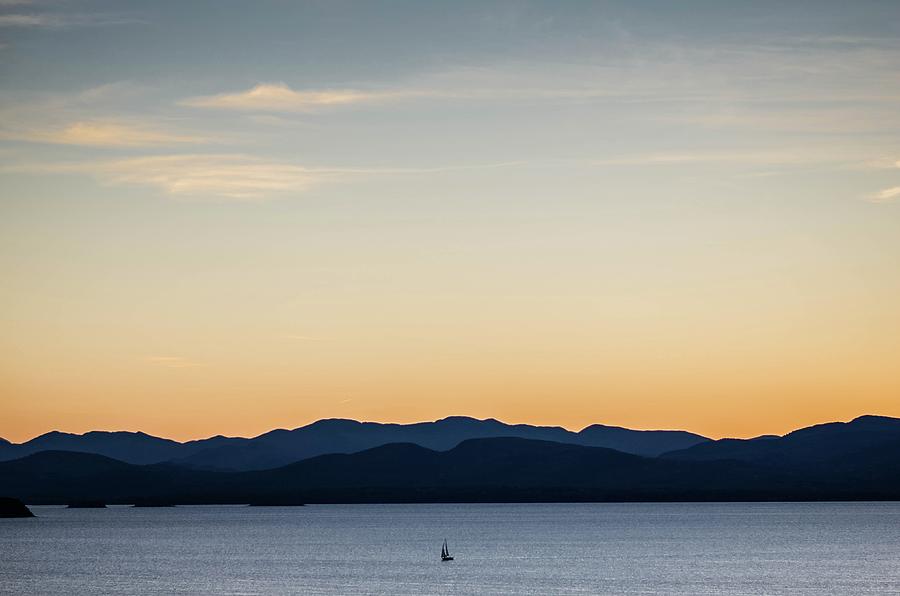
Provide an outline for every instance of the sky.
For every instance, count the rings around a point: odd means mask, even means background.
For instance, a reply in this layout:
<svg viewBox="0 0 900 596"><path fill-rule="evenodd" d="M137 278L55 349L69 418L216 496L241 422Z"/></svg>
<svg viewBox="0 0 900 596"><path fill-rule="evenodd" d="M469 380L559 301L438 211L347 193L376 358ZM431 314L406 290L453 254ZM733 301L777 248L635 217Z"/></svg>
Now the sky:
<svg viewBox="0 0 900 596"><path fill-rule="evenodd" d="M401 423L464 415L579 429L593 423L690 430L714 437L747 437L867 414L900 414L900 2L605 1L587 2L377 2L0 0L0 437L19 442L47 431L136 430L183 440L219 434L250 436L331 416Z"/></svg>

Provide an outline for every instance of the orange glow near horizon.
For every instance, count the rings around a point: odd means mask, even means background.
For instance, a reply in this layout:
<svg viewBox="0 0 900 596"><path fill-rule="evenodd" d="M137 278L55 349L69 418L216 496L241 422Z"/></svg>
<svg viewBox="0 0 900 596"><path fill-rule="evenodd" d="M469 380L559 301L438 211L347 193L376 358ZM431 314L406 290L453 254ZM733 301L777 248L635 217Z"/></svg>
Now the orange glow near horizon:
<svg viewBox="0 0 900 596"><path fill-rule="evenodd" d="M406 282L349 275L347 286L337 285L331 272L292 279L280 275L296 257L272 257L264 268L232 254L230 267L216 272L218 252L187 267L211 270L195 278L164 269L168 283L157 283L141 270L118 272L117 263L136 255L108 255L95 263L85 255L78 271L86 279L67 279L67 259L17 273L18 289L29 301L6 297L7 334L0 339L1 437L18 442L48 431L135 430L181 440L218 434L252 436L277 427L293 428L326 417L406 423L460 415L579 429L594 422L640 429L684 429L715 438L780 434L806 425L870 414L900 416L900 374L895 361L900 351L900 308L882 297L898 294L898 278L874 270L860 283L860 272L836 264L818 273L758 269L745 279L707 262L706 273L672 278L658 260L678 264L685 256L657 256L649 263L632 254L629 266L649 268L641 277L612 268L620 279L603 276L605 265L570 263L567 272L537 263L497 273L491 264L468 260L436 271L406 264ZM78 288L77 293L55 293L54 284ZM534 274L554 283L545 288L533 284ZM316 286L329 279L327 299Z"/></svg>
<svg viewBox="0 0 900 596"><path fill-rule="evenodd" d="M679 323L674 330L655 326L644 339L622 332L615 337L631 337L610 347L582 329L569 335L506 327L490 335L483 326L469 336L445 329L439 340L398 335L372 343L276 336L266 354L261 353L262 337L245 341L258 349L252 354L234 346L210 345L187 356L139 356L136 349L81 351L57 354L53 375L45 375L46 367L31 368L40 360L8 359L2 365L2 394L29 397L5 401L0 436L17 443L47 431L136 430L181 441L215 435L254 436L275 428L295 428L319 419L334 417L383 422L411 423L456 415L498 419L505 422L563 426L575 431L594 423L641 429L682 429L717 438L781 434L802 426L870 414L900 416L900 383L892 367L892 338L879 348L877 334L835 344L810 326L786 350L772 351L771 337L753 347L753 330L723 329L705 336L693 335L690 348L676 349L687 324ZM531 332L541 335L540 345L524 342ZM53 355L46 346L37 346L46 358ZM565 344L579 341L577 350Z"/></svg>
<svg viewBox="0 0 900 596"><path fill-rule="evenodd" d="M683 429L714 437L779 434L810 424L872 414L900 416L900 308L886 297L900 295L898 277L873 266L864 272L837 261L819 271L777 267L743 256L745 276L733 276L728 265L699 254L630 256L628 272L618 265L560 260L503 269L472 256L434 270L411 261L384 278L351 269L284 276L283 271L304 270L300 257L271 254L265 266L217 251L181 262L138 254L105 254L102 258L63 251L56 260L13 271L16 292L5 295L5 335L0 340L0 436L17 443L47 431L132 430L183 440L218 434L252 436L277 427L297 427L321 418L340 417L383 422L415 422L460 415L579 429L594 422L640 429ZM129 269L129 259L166 262L162 269ZM674 278L671 272L689 257L697 262Z"/></svg>

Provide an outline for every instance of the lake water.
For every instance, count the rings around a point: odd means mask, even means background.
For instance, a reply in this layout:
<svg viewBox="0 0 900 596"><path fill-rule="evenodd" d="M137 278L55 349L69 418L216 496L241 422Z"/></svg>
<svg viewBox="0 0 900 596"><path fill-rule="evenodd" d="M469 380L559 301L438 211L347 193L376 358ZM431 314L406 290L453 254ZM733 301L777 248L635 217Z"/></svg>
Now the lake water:
<svg viewBox="0 0 900 596"><path fill-rule="evenodd" d="M296 508L215 506L142 509L115 506L105 510L73 510L57 507L33 507L37 519L0 520L0 594L25 594L431 594L900 594L900 503L800 504L647 504L321 505ZM440 546L446 536L456 561L440 563Z"/></svg>

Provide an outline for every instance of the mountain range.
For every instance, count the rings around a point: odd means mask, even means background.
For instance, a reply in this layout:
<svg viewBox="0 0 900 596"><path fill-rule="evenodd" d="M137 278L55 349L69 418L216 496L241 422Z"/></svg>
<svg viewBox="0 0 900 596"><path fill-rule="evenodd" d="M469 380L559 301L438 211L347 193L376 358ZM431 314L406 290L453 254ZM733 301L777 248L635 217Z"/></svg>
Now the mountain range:
<svg viewBox="0 0 900 596"><path fill-rule="evenodd" d="M558 427L506 424L493 419L482 420L456 416L435 421L410 424L387 424L340 419L326 419L292 430L277 429L253 438L234 438L219 436L182 443L137 432L115 432L93 431L81 435L52 431L21 444L0 443L0 461L15 459L43 451L70 451L99 454L131 464L147 464L167 462L199 469L230 471L262 470L282 466L319 455L335 453L352 453L391 443L412 443L432 450L445 451L468 439L482 438L513 437L608 448L635 455L656 456L674 450L685 449L710 440L706 437L683 431L642 431L596 424L577 432Z"/></svg>
<svg viewBox="0 0 900 596"><path fill-rule="evenodd" d="M75 435L55 436L59 442L46 440L40 445L104 445L131 446L131 456L143 458L176 456L161 462L138 464L95 453L55 449L34 451L21 458L0 462L0 494L36 504L96 501L110 503L233 503L284 504L350 502L447 502L781 500L900 500L900 419L865 415L847 423L837 422L803 428L786 435L712 441L688 434L636 434L621 428L607 434L608 427L588 427L605 439L624 436L646 450L649 440L690 444L664 453L642 455L571 442L572 435L583 441L598 440L596 434L543 427L513 426L456 417L419 425L376 425L330 420L303 427L305 443L288 441L298 431L275 431L285 446L308 449L315 435L322 439L319 451L340 444L348 453L319 454L267 469L229 470L197 467L195 456L242 443L216 436L211 447L198 447L195 442L181 444L136 433L87 433L87 442L78 442ZM473 432L512 431L565 438L571 441L504 436L455 439ZM411 442L389 442L356 451L358 445L392 439L397 433L438 444L439 449ZM183 449L193 449L192 455L179 459Z"/></svg>

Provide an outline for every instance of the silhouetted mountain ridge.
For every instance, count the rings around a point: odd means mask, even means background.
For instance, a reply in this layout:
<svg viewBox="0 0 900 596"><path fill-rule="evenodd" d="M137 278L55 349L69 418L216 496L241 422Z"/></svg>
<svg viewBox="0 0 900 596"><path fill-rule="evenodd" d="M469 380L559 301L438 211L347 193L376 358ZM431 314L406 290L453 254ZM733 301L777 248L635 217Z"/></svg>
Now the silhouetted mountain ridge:
<svg viewBox="0 0 900 596"><path fill-rule="evenodd" d="M233 472L198 470L172 464L132 465L95 454L51 451L37 453L15 461L0 462L0 492L33 503L63 503L75 500L96 500L112 504L151 500L170 503L333 502L608 501L900 499L900 434L893 442L850 452L834 451L823 460L831 472L826 476L804 464L773 466L734 460L693 461L667 457L649 458L597 447L518 438L483 438L466 440L448 451L436 451L411 443L393 443L350 454L328 454L305 459L283 467L259 471Z"/></svg>
<svg viewBox="0 0 900 596"><path fill-rule="evenodd" d="M523 424L509 425L494 419L480 420L459 415L435 421L407 424L376 423L342 419L324 419L293 430L277 429L250 439L218 436L185 443L155 437L139 432L114 432L96 431L78 435L53 431L20 445L0 445L0 461L14 459L45 450L62 450L101 454L130 463L147 464L168 461L196 468L226 470L255 470L273 468L326 453L353 453L388 443L410 442L435 450L449 450L466 439L508 436L611 448L640 455L655 456L668 451L689 447L710 439L684 431L637 431L616 427L593 425L577 433L560 427L535 426Z"/></svg>
<svg viewBox="0 0 900 596"><path fill-rule="evenodd" d="M835 422L816 425L796 430L781 437L745 440L737 439L724 439L712 441L664 454L661 458L688 461L734 460L778 470L803 468L805 476L818 478L825 481L836 473L836 465L842 474L850 474L852 469L857 476L864 477L863 470L868 470L868 477L890 475L892 469L900 469L894 462L900 462L900 419L878 416L862 416L847 422Z"/></svg>
<svg viewBox="0 0 900 596"><path fill-rule="evenodd" d="M82 434L75 434L56 431L51 431L21 444L0 444L0 461L13 459L34 453L51 450L90 453L103 455L131 463L140 464L154 463L182 457L205 448L226 443L230 439L219 437L183 443L150 435L143 432L119 431L92 431Z"/></svg>

